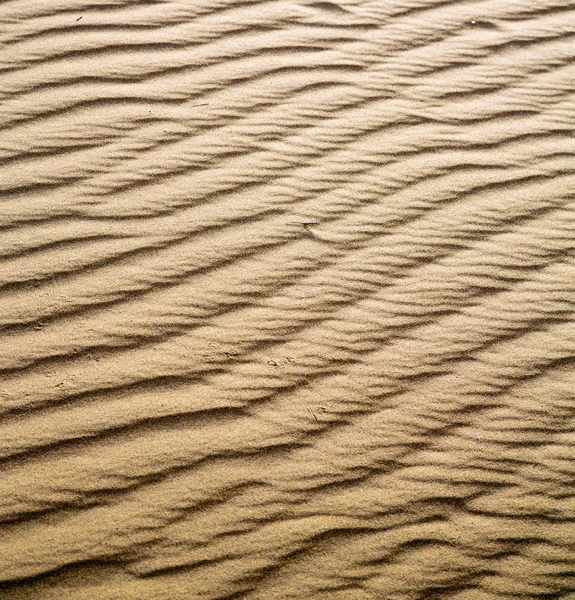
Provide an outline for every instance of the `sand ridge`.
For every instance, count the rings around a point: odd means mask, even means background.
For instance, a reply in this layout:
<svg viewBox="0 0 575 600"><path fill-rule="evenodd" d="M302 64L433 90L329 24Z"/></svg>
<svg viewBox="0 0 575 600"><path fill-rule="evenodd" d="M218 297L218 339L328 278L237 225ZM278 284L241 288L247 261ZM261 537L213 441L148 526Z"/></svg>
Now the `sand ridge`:
<svg viewBox="0 0 575 600"><path fill-rule="evenodd" d="M333 0L146 0L9 0L0 4L0 462L0 598L55 600L319 599L324 600L490 600L574 598L575 490L575 294L575 7L567 0Z"/></svg>

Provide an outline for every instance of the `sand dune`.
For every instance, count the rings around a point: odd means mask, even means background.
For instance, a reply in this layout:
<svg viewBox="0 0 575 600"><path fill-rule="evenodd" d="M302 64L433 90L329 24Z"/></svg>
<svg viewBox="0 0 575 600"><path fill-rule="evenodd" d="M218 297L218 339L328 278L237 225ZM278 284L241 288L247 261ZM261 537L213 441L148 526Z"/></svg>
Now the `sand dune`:
<svg viewBox="0 0 575 600"><path fill-rule="evenodd" d="M0 461L0 597L5 599L74 600L309 599L322 600L490 600L575 598L575 49L575 5L568 0L146 0L4 0L0 5L0 193Z"/></svg>

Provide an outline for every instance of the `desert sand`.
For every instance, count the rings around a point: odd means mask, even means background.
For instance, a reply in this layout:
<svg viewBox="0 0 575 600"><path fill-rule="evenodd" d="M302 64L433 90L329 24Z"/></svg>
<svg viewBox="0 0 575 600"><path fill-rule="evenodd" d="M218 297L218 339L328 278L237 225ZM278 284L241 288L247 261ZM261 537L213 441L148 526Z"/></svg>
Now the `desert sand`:
<svg viewBox="0 0 575 600"><path fill-rule="evenodd" d="M0 521L0 599L37 600L502 600L575 598L575 462L575 5L569 0L5 0L0 5L0 283Z"/></svg>

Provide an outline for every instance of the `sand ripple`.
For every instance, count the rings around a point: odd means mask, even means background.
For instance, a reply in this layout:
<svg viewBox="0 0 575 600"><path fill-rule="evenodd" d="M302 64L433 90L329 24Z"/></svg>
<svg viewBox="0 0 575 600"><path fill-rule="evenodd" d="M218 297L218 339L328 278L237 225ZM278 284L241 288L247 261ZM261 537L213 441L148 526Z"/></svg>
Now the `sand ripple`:
<svg viewBox="0 0 575 600"><path fill-rule="evenodd" d="M574 598L575 585L575 6L568 0L344 0L317 2L306 0L8 0L0 3L0 258L0 598L49 600L233 600L498 600Z"/></svg>

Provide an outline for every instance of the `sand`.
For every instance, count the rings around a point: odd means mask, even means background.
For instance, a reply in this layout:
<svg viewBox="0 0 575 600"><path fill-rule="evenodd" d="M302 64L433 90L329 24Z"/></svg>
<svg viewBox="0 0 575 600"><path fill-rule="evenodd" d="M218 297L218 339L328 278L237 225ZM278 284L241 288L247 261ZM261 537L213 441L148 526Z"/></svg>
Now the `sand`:
<svg viewBox="0 0 575 600"><path fill-rule="evenodd" d="M49 0L4 0L0 5L0 257L0 456L0 598L7 600L281 600L499 600L575 598L575 421L575 5L569 0Z"/></svg>

